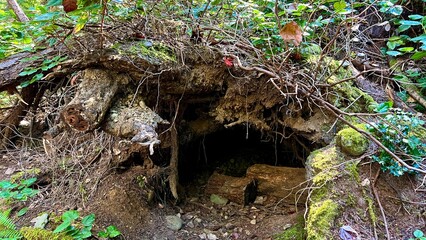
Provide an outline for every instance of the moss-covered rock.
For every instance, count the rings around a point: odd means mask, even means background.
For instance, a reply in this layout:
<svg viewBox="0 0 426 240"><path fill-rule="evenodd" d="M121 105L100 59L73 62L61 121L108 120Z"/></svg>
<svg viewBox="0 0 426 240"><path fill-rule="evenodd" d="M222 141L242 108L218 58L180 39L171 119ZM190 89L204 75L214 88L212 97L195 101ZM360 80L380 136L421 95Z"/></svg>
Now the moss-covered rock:
<svg viewBox="0 0 426 240"><path fill-rule="evenodd" d="M339 213L339 205L331 199L328 199L321 202L317 202L309 207L310 209L307 221L307 239L318 240L325 240L332 239L332 236L330 232L330 229L333 225L335 219Z"/></svg>
<svg viewBox="0 0 426 240"><path fill-rule="evenodd" d="M359 156L366 152L366 149L367 151L369 145L369 141L361 134L355 130L351 128L345 128L337 133L336 139L336 143L342 150L344 152L349 155L354 156ZM355 126L357 127L365 130L365 125L361 124L359 124Z"/></svg>

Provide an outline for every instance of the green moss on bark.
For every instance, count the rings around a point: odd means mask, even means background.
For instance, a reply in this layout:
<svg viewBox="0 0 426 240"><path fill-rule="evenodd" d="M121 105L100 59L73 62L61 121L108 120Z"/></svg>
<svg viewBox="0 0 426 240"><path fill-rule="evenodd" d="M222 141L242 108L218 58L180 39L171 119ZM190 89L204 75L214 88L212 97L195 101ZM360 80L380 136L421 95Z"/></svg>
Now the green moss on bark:
<svg viewBox="0 0 426 240"><path fill-rule="evenodd" d="M333 239L331 234L330 229L333 225L335 219L339 213L339 207L337 203L330 199L313 204L310 208L309 215L307 221L307 240L320 240Z"/></svg>

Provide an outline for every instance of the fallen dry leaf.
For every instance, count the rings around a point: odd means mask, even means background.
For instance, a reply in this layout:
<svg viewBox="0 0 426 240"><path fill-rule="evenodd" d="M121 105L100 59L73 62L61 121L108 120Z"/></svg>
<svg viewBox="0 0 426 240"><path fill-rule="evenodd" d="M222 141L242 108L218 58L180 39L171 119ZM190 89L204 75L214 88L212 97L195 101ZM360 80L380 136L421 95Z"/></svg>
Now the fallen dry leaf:
<svg viewBox="0 0 426 240"><path fill-rule="evenodd" d="M292 43L296 46L299 46L302 41L302 31L298 24L295 22L293 21L288 23L280 30L280 34L284 41L284 42L288 43Z"/></svg>
<svg viewBox="0 0 426 240"><path fill-rule="evenodd" d="M63 0L63 3L62 4L65 12L67 13L73 11L77 9L77 0Z"/></svg>

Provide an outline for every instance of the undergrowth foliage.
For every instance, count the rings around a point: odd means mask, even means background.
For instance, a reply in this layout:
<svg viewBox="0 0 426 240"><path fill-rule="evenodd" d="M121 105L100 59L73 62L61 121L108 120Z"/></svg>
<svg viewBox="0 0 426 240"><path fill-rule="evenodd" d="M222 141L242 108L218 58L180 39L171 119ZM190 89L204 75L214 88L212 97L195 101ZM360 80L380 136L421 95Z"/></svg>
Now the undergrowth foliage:
<svg viewBox="0 0 426 240"><path fill-rule="evenodd" d="M426 155L426 145L424 137L426 133L426 129L422 126L426 123L413 113L409 113L398 109L392 109L385 117L381 118L376 122L370 126L368 126L369 129L388 149L396 154L409 165L417 169L426 169L426 168L423 162ZM407 172L412 173L416 172L402 165L397 161L388 153L382 149L379 149L378 154L371 157L381 165L383 171L387 171L396 176L400 176ZM392 105L391 103L384 103L378 107L377 112L387 112Z"/></svg>

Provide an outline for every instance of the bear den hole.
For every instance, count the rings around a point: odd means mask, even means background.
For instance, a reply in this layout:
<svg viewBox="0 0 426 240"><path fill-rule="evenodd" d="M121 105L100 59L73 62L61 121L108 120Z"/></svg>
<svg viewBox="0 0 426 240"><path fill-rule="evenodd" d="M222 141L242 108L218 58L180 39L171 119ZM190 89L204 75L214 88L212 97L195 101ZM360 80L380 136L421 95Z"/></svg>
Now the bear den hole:
<svg viewBox="0 0 426 240"><path fill-rule="evenodd" d="M284 138L279 134L275 132L262 132L250 127L241 125L228 128L222 127L211 133L200 136L193 137L189 140L180 141L179 152L179 162L178 166L179 174L179 182L185 189L186 195L193 197L202 195L209 178L214 172L233 177L244 177L248 168L255 164L264 164L274 166L281 166L297 168L304 168L304 161L312 151L318 147L303 137L292 133L291 137ZM185 139L187 136L180 135L180 139Z"/></svg>

